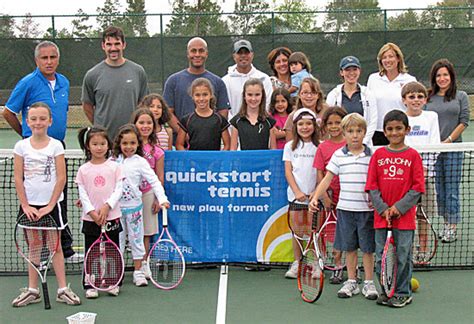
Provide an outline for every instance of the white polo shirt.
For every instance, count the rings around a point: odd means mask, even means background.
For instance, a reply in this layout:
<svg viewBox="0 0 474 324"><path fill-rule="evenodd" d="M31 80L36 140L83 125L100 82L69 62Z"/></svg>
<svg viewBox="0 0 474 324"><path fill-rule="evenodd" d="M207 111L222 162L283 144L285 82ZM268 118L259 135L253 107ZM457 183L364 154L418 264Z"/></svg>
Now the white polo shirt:
<svg viewBox="0 0 474 324"><path fill-rule="evenodd" d="M401 90L404 85L410 82L416 81L416 78L407 73L400 73L394 80L390 81L386 75L381 76L378 72L370 75L368 79L367 87L375 98L378 112L377 125L376 131L383 131L383 120L387 112L396 109L406 112L406 109L402 101Z"/></svg>
<svg viewBox="0 0 474 324"><path fill-rule="evenodd" d="M370 149L366 145L363 152L358 155L353 155L348 149L347 145L335 151L326 169L335 175L339 176L340 184L340 194L337 209L349 211L373 211L369 206L369 197L365 190L369 163L372 153Z"/></svg>

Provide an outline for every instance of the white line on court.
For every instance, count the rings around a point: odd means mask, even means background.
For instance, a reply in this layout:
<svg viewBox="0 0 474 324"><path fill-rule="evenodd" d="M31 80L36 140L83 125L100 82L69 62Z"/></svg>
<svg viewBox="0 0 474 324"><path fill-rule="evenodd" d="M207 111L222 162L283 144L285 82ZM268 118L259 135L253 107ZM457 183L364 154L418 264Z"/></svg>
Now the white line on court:
<svg viewBox="0 0 474 324"><path fill-rule="evenodd" d="M228 271L228 266L226 265L222 265L221 267L218 294L217 308L216 317L216 324L225 324L226 318L226 313L227 293Z"/></svg>

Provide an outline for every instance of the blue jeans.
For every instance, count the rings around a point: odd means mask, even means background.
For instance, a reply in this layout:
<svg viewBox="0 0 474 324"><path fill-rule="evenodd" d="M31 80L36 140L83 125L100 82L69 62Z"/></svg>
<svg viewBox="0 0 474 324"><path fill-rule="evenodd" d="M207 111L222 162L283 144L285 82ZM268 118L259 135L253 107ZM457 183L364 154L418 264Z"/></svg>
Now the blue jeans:
<svg viewBox="0 0 474 324"><path fill-rule="evenodd" d="M462 172L463 154L462 152L445 152L439 154L435 165L436 176L435 177L436 180L435 185L436 185L437 201L439 215L443 217L445 222L451 224L458 224L461 219L459 195Z"/></svg>
<svg viewBox="0 0 474 324"><path fill-rule="evenodd" d="M412 249L414 234L414 230L403 230L393 229L393 235L395 243L398 260L397 265L396 287L395 294L397 296L411 296L412 292L411 287L412 269L413 271L412 258ZM375 250L376 256L376 270L377 278L380 278L381 270L381 262L382 256L387 234L387 229L375 229L375 240L376 246Z"/></svg>

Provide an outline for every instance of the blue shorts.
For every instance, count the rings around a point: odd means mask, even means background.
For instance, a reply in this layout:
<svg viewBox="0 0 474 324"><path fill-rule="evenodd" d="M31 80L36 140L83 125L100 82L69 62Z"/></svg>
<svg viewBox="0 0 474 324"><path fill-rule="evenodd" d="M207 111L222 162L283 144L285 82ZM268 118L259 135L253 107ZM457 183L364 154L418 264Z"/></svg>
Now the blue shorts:
<svg viewBox="0 0 474 324"><path fill-rule="evenodd" d="M361 251L365 253L375 253L375 232L373 227L374 221L374 214L372 211L368 212L347 211L345 210L337 209L337 218L336 233L334 247L335 248L341 251L354 251L360 248Z"/></svg>

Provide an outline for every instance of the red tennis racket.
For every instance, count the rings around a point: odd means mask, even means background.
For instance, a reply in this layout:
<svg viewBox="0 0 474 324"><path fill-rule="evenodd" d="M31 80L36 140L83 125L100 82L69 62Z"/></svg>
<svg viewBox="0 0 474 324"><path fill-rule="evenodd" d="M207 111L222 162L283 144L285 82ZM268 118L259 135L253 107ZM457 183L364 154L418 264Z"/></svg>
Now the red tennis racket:
<svg viewBox="0 0 474 324"><path fill-rule="evenodd" d="M324 264L319 249L317 242L317 233L318 213L313 213L312 222L312 233L309 241L302 255L298 269L298 289L300 290L302 299L306 302L312 303L319 299L322 293L324 284L324 271L323 273Z"/></svg>
<svg viewBox="0 0 474 324"><path fill-rule="evenodd" d="M431 223L420 202L417 206L417 226L414 237L413 248L413 253L412 261L415 266L427 266L436 254L438 243L438 236Z"/></svg>
<svg viewBox="0 0 474 324"><path fill-rule="evenodd" d="M108 291L118 286L123 278L124 272L124 260L119 247L108 236L106 232L105 226L101 226L101 234L97 240L93 243L87 252L84 262L84 266L85 282L89 283L94 288L101 291Z"/></svg>
<svg viewBox="0 0 474 324"><path fill-rule="evenodd" d="M318 234L318 244L324 264L324 268L330 270L339 270L344 268L345 266L344 254L340 251L334 249L333 245L335 240L335 234L336 230L337 218L335 210L332 209L328 211L324 209L322 213L324 219L323 223L319 229Z"/></svg>
<svg viewBox="0 0 474 324"><path fill-rule="evenodd" d="M307 204L297 203L294 201L289 203L287 215L287 222L293 236L299 247L302 253L307 244L310 238L311 234L311 216L309 213Z"/></svg>
<svg viewBox="0 0 474 324"><path fill-rule="evenodd" d="M167 209L162 206L162 216L163 218L162 231L157 242L153 246L148 256L148 262L151 272L151 280L155 286L161 289L168 290L176 288L181 282L185 273L185 261L182 253L170 235L168 229Z"/></svg>
<svg viewBox="0 0 474 324"><path fill-rule="evenodd" d="M387 234L386 240L382 256L381 273L381 283L387 297L390 298L394 296L396 286L397 266L397 259L396 248L393 236L391 220L390 217L387 221L388 225Z"/></svg>
<svg viewBox="0 0 474 324"><path fill-rule="evenodd" d="M51 215L45 215L40 219L35 221L28 218L26 214L22 214L17 220L15 231L15 242L18 252L38 274L41 280L44 299L44 305L46 310L51 308L46 278L48 270L53 258L59 247L60 237L60 232L56 223Z"/></svg>

